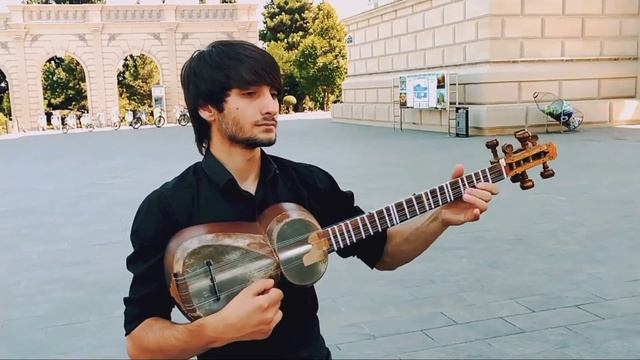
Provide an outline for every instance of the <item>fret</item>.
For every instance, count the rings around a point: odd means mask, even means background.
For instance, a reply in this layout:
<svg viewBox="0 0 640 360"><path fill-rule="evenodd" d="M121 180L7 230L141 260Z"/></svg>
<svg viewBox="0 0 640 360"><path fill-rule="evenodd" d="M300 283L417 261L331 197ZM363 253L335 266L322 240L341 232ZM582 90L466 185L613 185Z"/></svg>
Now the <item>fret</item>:
<svg viewBox="0 0 640 360"><path fill-rule="evenodd" d="M461 178L458 178L459 185L460 189L460 197L461 195L461 198L464 193L464 189Z"/></svg>
<svg viewBox="0 0 640 360"><path fill-rule="evenodd" d="M397 207L398 204L396 203L395 202L392 206L392 207L394 211L397 223L398 224L402 222L404 220L400 220L400 214Z"/></svg>
<svg viewBox="0 0 640 360"><path fill-rule="evenodd" d="M338 228L336 225L335 227L331 227L335 230L338 241L340 245L340 248L343 248L344 246L340 237L339 230L338 232Z"/></svg>
<svg viewBox="0 0 640 360"><path fill-rule="evenodd" d="M332 242L334 250L338 248L336 244L336 242L331 231L331 228L328 229L328 230L331 242Z"/></svg>
<svg viewBox="0 0 640 360"><path fill-rule="evenodd" d="M399 223L397 216L396 209L395 210L395 205L389 205L390 213L390 214L395 225Z"/></svg>
<svg viewBox="0 0 640 360"><path fill-rule="evenodd" d="M437 197L439 201L439 206L442 205L441 197L439 189L439 187L436 187Z"/></svg>
<svg viewBox="0 0 640 360"><path fill-rule="evenodd" d="M444 197L444 202L441 198L441 204L445 204L449 202L448 194L447 191L446 186L442 185L440 185L439 184L438 189L442 186L443 188L442 192L443 192L445 196Z"/></svg>
<svg viewBox="0 0 640 360"><path fill-rule="evenodd" d="M430 209L436 208L435 207L435 203L434 205L433 200L431 194L431 190L428 190L427 193L429 197L430 205Z"/></svg>
<svg viewBox="0 0 640 360"><path fill-rule="evenodd" d="M469 185L468 185L466 177L467 177L466 175L461 178L464 180L465 186L467 188L469 188Z"/></svg>
<svg viewBox="0 0 640 360"><path fill-rule="evenodd" d="M364 238L366 236L365 233L363 226L362 227L361 217L359 217L357 218L359 227L361 231L361 237Z"/></svg>
<svg viewBox="0 0 640 360"><path fill-rule="evenodd" d="M446 192L447 188L450 196L450 200L448 201L452 202L454 200L453 193L451 187L451 183L449 182L450 183L446 183L444 187Z"/></svg>
<svg viewBox="0 0 640 360"><path fill-rule="evenodd" d="M420 214L420 211L414 195L414 196L411 197L413 201L414 205L416 209L416 215Z"/></svg>
<svg viewBox="0 0 640 360"><path fill-rule="evenodd" d="M492 183L492 181L489 171L489 169L485 169L485 170L487 174L489 184L490 183Z"/></svg>
<svg viewBox="0 0 640 360"><path fill-rule="evenodd" d="M341 222L340 227L341 225L343 229L343 233L345 237L345 242L346 240L347 245L351 245L350 244L347 231L346 232L346 228L343 222L342 224Z"/></svg>
<svg viewBox="0 0 640 360"><path fill-rule="evenodd" d="M355 243L357 240L354 233L351 223L351 221L347 221L347 224L351 233L353 241L351 242Z"/></svg>
<svg viewBox="0 0 640 360"><path fill-rule="evenodd" d="M425 205L425 212L429 210L429 205L426 197L424 192L421 193L421 194L423 201Z"/></svg>
<svg viewBox="0 0 640 360"><path fill-rule="evenodd" d="M476 173L472 173L472 176L474 184L473 186L476 187L478 183L478 181L476 179Z"/></svg>
<svg viewBox="0 0 640 360"><path fill-rule="evenodd" d="M387 226L386 224L386 226L389 227L391 226L391 223L387 214L386 207L382 208L382 209Z"/></svg>
<svg viewBox="0 0 640 360"><path fill-rule="evenodd" d="M373 234L374 233L369 223L368 216L368 214L365 214L364 216L365 222L369 231L370 234Z"/></svg>
<svg viewBox="0 0 640 360"><path fill-rule="evenodd" d="M377 213L375 213L374 218L376 221L376 223L378 227L378 231L382 231L382 227L381 226L378 218Z"/></svg>
<svg viewBox="0 0 640 360"><path fill-rule="evenodd" d="M408 218L410 218L410 214L406 204L406 199L404 200L402 200L403 205L405 209L407 219Z"/></svg>

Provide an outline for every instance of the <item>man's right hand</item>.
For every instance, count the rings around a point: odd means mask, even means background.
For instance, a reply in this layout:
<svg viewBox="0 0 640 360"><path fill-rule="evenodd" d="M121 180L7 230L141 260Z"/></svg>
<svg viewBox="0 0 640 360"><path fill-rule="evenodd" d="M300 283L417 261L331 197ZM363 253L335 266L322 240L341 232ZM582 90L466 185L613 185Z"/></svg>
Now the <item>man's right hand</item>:
<svg viewBox="0 0 640 360"><path fill-rule="evenodd" d="M282 318L283 314L280 310L280 305L283 298L283 292L275 287L274 279L263 279L257 281L241 291L220 312L206 317L200 320L205 329L221 329L220 321L228 339L227 343L248 340L261 340L270 336L274 328ZM224 345L217 342L211 346L216 347Z"/></svg>

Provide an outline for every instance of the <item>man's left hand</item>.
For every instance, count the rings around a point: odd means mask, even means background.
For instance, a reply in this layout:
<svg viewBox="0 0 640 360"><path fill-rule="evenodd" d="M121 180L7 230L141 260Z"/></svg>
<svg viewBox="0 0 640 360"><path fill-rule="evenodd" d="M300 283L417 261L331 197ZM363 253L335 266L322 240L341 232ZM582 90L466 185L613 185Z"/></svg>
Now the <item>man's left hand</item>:
<svg viewBox="0 0 640 360"><path fill-rule="evenodd" d="M487 210L489 202L491 201L493 196L499 194L499 189L496 184L486 183L477 183L476 187L466 189L462 198L441 207L439 212L441 222L446 226L459 225L469 222L477 221L483 213ZM456 179L464 175L464 167L461 165L456 165L452 174L452 179Z"/></svg>

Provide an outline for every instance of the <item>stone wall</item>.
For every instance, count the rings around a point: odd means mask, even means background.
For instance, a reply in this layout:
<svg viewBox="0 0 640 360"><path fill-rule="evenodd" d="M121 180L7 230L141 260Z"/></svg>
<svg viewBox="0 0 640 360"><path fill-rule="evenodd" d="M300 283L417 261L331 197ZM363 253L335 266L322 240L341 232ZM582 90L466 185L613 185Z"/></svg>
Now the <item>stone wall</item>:
<svg viewBox="0 0 640 360"><path fill-rule="evenodd" d="M145 54L151 57L160 68L162 85L166 88L167 113L169 122L175 121L172 109L177 104L184 105L179 76L181 67L194 51L217 39L242 39L258 44L256 5L226 5L23 5L9 6L9 13L0 13L0 69L8 76L13 116L25 130L35 129L38 115L44 111L42 81L42 67L47 60L54 56L71 55L83 65L87 79L89 111L93 113L102 112L108 116L111 109L119 104L116 77L119 63L129 54Z"/></svg>
<svg viewBox="0 0 640 360"><path fill-rule="evenodd" d="M532 96L533 91L549 91L569 100L585 114L585 124L600 125L640 122L638 45L640 33L639 0L406 0L392 3L345 20L350 37L348 77L343 86L343 103L334 105L332 112L335 120L389 126L394 122L392 80L400 75L443 70L458 74L460 103L470 107L470 124L472 133L504 133L527 124L533 126L544 124L545 118L535 107ZM448 114L444 111L406 109L403 113L403 120L407 126L426 130L447 131Z"/></svg>

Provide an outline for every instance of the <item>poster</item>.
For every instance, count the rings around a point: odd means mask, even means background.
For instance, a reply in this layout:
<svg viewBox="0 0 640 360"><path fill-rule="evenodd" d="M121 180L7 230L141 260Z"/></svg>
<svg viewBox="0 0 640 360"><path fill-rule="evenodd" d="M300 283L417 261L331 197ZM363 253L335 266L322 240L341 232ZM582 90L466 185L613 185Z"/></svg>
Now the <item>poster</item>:
<svg viewBox="0 0 640 360"><path fill-rule="evenodd" d="M448 106L448 87L446 73L442 72L436 73L427 73L404 76L400 76L399 89L399 99L400 107L414 108L419 109L446 109Z"/></svg>

